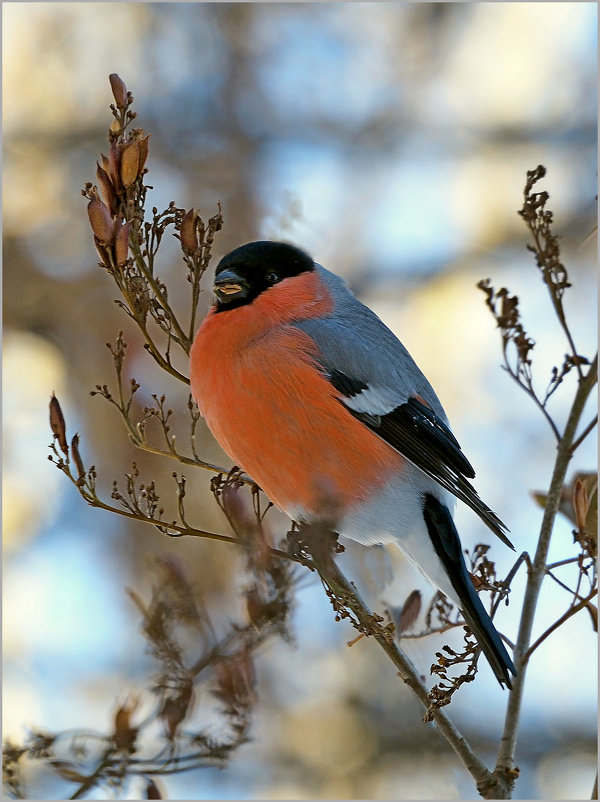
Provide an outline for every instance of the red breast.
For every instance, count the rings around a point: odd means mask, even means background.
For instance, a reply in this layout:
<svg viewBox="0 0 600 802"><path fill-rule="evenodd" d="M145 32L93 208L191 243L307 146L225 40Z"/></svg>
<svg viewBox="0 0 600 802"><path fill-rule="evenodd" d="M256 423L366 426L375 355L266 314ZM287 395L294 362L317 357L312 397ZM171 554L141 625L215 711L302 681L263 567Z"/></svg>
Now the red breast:
<svg viewBox="0 0 600 802"><path fill-rule="evenodd" d="M307 272L284 281L261 294L250 303L234 309L209 313L197 333L191 352L191 383L192 393L213 435L230 458L255 480L275 505L294 517L304 515L309 518L336 514L365 499L384 484L391 474L402 468L403 460L392 448L371 432L339 403L340 394L322 373L317 363L318 349L310 336L289 324L295 320L328 315L332 309L331 299L315 272Z"/></svg>

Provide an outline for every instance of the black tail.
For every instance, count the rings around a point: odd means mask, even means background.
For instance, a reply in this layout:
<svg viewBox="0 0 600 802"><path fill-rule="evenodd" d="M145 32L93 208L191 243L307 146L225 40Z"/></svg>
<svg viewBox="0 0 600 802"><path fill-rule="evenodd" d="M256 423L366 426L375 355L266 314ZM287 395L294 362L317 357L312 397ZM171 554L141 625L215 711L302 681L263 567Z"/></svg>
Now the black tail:
<svg viewBox="0 0 600 802"><path fill-rule="evenodd" d="M448 508L431 494L425 494L424 517L432 543L448 574L460 602L460 609L466 621L476 638L500 684L512 688L509 672L516 677L516 670L510 657L481 601L476 593L466 568L458 534Z"/></svg>

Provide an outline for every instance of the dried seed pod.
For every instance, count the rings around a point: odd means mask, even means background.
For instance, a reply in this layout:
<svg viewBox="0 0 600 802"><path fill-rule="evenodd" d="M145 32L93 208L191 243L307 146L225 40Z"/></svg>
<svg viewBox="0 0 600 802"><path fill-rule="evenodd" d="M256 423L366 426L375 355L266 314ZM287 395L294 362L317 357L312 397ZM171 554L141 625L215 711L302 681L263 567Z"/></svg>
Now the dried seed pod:
<svg viewBox="0 0 600 802"><path fill-rule="evenodd" d="M115 142L112 142L110 148L107 171L113 184L114 188L118 191L121 187L120 167L121 155L121 151Z"/></svg>
<svg viewBox="0 0 600 802"><path fill-rule="evenodd" d="M193 700L193 685L190 679L186 678L176 690L174 695L165 699L160 714L160 716L166 726L167 736L172 739L175 735L179 726L187 715Z"/></svg>
<svg viewBox="0 0 600 802"><path fill-rule="evenodd" d="M115 714L114 725L114 739L118 748L131 753L135 752L135 742L139 728L131 726L131 718L138 706L139 700L135 698L130 702L129 700L119 708Z"/></svg>
<svg viewBox="0 0 600 802"><path fill-rule="evenodd" d="M248 707L252 701L252 693L255 683L254 665L249 650L245 650L215 665L215 677L218 685L212 693L224 703L227 710L233 712L239 712Z"/></svg>
<svg viewBox="0 0 600 802"><path fill-rule="evenodd" d="M121 181L126 188L130 186L136 181L138 174L140 151L139 140L134 140L125 147L121 154L121 162L120 169Z"/></svg>
<svg viewBox="0 0 600 802"><path fill-rule="evenodd" d="M109 158L107 157L103 154L101 154L101 158L102 166L106 173L109 174L110 166ZM109 175L109 181L110 179L112 184L112 178L111 180Z"/></svg>
<svg viewBox="0 0 600 802"><path fill-rule="evenodd" d="M71 443L71 451L73 460L75 463L78 473L77 485L83 484L85 477L85 468L79 452L79 438L77 432L73 437Z"/></svg>
<svg viewBox="0 0 600 802"><path fill-rule="evenodd" d="M411 592L406 599L402 607L399 618L397 627L400 634L411 628L417 621L421 608L421 600L422 598L420 590L416 589Z"/></svg>
<svg viewBox="0 0 600 802"><path fill-rule="evenodd" d="M252 528L252 512L244 495L239 492L239 488L230 484L226 484L223 488L222 493L222 500L225 513L232 522L233 526L242 531Z"/></svg>
<svg viewBox="0 0 600 802"><path fill-rule="evenodd" d="M61 449L68 456L68 447L66 435L66 426L63 414L59 403L54 393L53 393L49 404L50 416L50 425L53 433L58 442Z"/></svg>
<svg viewBox="0 0 600 802"><path fill-rule="evenodd" d="M164 798L159 788L153 779L149 778L147 782L146 789L146 799L162 799Z"/></svg>
<svg viewBox="0 0 600 802"><path fill-rule="evenodd" d="M112 92L116 102L117 108L122 109L128 105L127 91L125 83L118 74L114 73L109 75L109 79Z"/></svg>
<svg viewBox="0 0 600 802"><path fill-rule="evenodd" d="M584 482L579 478L574 482L573 491L573 507L575 515L575 520L579 531L583 531L585 528L585 523L589 507L587 488Z"/></svg>
<svg viewBox="0 0 600 802"><path fill-rule="evenodd" d="M88 213L93 233L101 245L109 245L113 241L114 231L114 221L107 206L98 198L97 193L88 204Z"/></svg>
<svg viewBox="0 0 600 802"><path fill-rule="evenodd" d="M133 306L133 310L140 319L144 320L149 312L151 303L147 284L143 278L139 276L133 276L128 279L127 283Z"/></svg>
<svg viewBox="0 0 600 802"><path fill-rule="evenodd" d="M598 514L598 486L596 473L578 473L573 483L572 499L575 521L578 531L592 542L597 542Z"/></svg>
<svg viewBox="0 0 600 802"><path fill-rule="evenodd" d="M116 212L116 196L112 182L105 168L101 167L97 162L97 177L104 200L112 214Z"/></svg>
<svg viewBox="0 0 600 802"><path fill-rule="evenodd" d="M94 242L97 252L99 256L100 262L104 267L109 268L111 264L110 255L108 250L104 246L100 244L96 237L94 237Z"/></svg>
<svg viewBox="0 0 600 802"><path fill-rule="evenodd" d="M197 214L196 210L192 208L182 218L180 229L180 238L183 251L187 254L192 254L196 252L199 246L198 235L196 223L197 218Z"/></svg>
<svg viewBox="0 0 600 802"><path fill-rule="evenodd" d="M138 140L139 144L139 154L138 175L141 175L145 165L147 158L149 150L149 142L150 134L146 135L148 136L142 137Z"/></svg>
<svg viewBox="0 0 600 802"><path fill-rule="evenodd" d="M117 267L121 267L127 261L129 248L129 237L132 226L131 221L119 226L115 239L115 260Z"/></svg>

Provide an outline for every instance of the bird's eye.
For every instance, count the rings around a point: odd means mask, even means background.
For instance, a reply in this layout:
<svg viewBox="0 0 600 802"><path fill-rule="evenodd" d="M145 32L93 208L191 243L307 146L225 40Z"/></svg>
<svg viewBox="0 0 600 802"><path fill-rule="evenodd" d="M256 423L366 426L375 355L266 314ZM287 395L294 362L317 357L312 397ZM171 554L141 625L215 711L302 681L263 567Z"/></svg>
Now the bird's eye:
<svg viewBox="0 0 600 802"><path fill-rule="evenodd" d="M277 283L280 279L280 277L277 272L271 271L270 272L266 274L266 280L269 284L273 284Z"/></svg>

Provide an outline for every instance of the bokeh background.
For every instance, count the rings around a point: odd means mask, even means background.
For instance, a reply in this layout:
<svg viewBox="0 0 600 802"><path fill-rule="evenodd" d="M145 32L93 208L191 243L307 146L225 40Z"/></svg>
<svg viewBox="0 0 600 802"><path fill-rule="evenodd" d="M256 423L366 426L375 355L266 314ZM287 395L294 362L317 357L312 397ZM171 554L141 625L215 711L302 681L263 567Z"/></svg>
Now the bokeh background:
<svg viewBox="0 0 600 802"><path fill-rule="evenodd" d="M534 339L536 380L541 388L566 348L526 245L526 231L518 215L526 171L544 163L563 255L573 283L566 306L579 351L590 354L596 341L595 239L596 197L596 5L591 3L11 3L3 5L4 239L4 674L4 735L19 741L30 725L54 731L74 727L107 729L116 703L145 681L152 670L126 586L148 595L156 555L178 554L216 618L238 609L241 563L226 545L168 540L154 531L88 508L46 457L50 436L47 407L52 390L61 398L70 433L79 430L85 462L96 463L104 490L137 459L142 469L168 486L171 466L134 454L114 413L89 390L113 378L106 342L127 325L108 277L98 268L80 188L93 177L110 119L108 73L118 72L134 93L139 125L151 133L151 205L195 206L208 218L221 200L226 224L216 243L216 257L249 239L272 238L295 242L342 276L403 340L439 393L463 448L476 467L478 491L509 525L518 551L534 549L541 516L530 491L547 487L554 457L554 443L541 414L500 368L499 338L476 282L485 276L519 294L525 326ZM259 705L251 740L225 771L209 770L167 781L171 798L469 798L476 791L457 761L373 643L364 640L348 651L349 625L336 623L319 584L307 577L298 595L294 619L295 645L272 641L258 659ZM583 611L546 642L530 665L518 753L520 798L589 798L595 770L596 648L589 617ZM489 764L493 763L506 699L485 665L454 702L450 713ZM131 331L127 372L142 382L141 401L166 391L175 409L187 396L154 369ZM178 303L185 304L185 273L175 241L164 246L160 269ZM208 475L192 476L199 525L224 530L226 525L207 493ZM567 608L568 595L546 582L534 630L539 634ZM466 547L490 538L469 510L458 509L457 522ZM406 645L410 656L425 674L443 641L432 638ZM499 627L515 639L523 577L515 581L511 605L498 615ZM400 565L394 585L401 600L416 586L430 593L410 567ZM571 525L558 521L550 557L568 557ZM595 469L594 437L580 448L573 469ZM64 793L46 777L32 777L31 793L57 797ZM551 405L558 422L564 419L573 385L568 383ZM496 541L490 554L504 574L514 558ZM200 445L207 458L229 464L205 431ZM350 553L342 559L359 563L366 555L377 585L379 567L372 555Z"/></svg>

